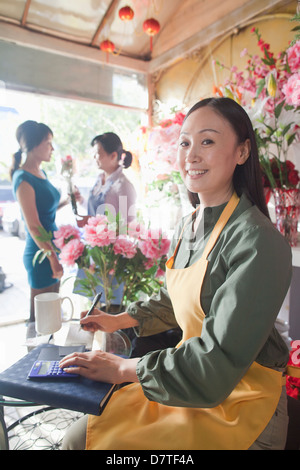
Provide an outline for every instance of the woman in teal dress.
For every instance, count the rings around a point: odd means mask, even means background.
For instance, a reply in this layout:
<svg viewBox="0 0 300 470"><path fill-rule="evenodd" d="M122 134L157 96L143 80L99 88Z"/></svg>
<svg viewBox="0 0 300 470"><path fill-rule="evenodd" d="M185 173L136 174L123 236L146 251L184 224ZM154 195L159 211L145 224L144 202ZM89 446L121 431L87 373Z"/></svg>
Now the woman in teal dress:
<svg viewBox="0 0 300 470"><path fill-rule="evenodd" d="M38 240L40 226L51 232L57 229L55 222L57 208L63 206L66 202L60 204L60 193L49 181L46 174L40 167L43 162L50 162L53 149L52 143L53 133L51 129L44 124L33 121L26 121L19 126L16 132L16 137L20 147L19 151L14 154L11 175L15 197L19 202L26 229L26 243L23 257L24 265L28 275L28 281L31 289L30 302L30 316L29 321L32 325L35 319L34 308L34 295L45 292L59 292L60 279L63 274L63 269L54 251L41 263L33 263L33 259L37 251L42 248L52 249L50 244ZM24 153L27 157L21 166L21 160Z"/></svg>

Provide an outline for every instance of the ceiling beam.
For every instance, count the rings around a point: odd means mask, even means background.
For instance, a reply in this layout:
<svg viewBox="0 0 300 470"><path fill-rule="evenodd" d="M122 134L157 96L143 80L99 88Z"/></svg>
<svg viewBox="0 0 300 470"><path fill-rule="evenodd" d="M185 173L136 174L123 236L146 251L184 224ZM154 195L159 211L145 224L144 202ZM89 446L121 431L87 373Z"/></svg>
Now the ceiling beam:
<svg viewBox="0 0 300 470"><path fill-rule="evenodd" d="M101 51L97 48L73 43L64 39L56 38L34 31L30 31L19 26L0 21L0 40L11 42L23 46L30 47L34 49L43 50L54 53L59 55L71 57L86 61L102 64L109 67L114 67L140 73L147 74L148 70L148 62L119 55L115 58L113 54L109 54L109 62L107 61L105 52Z"/></svg>
<svg viewBox="0 0 300 470"><path fill-rule="evenodd" d="M161 69L164 69L183 59L189 54L195 50L205 46L215 39L244 24L256 16L263 13L268 10L274 8L282 3L282 0L252 0L247 2L244 6L232 11L229 15L208 26L166 52L155 58L149 62L149 73L154 73Z"/></svg>
<svg viewBox="0 0 300 470"><path fill-rule="evenodd" d="M31 2L31 0L26 0L26 2L22 18L21 23L22 26L24 26L27 20L27 18Z"/></svg>
<svg viewBox="0 0 300 470"><path fill-rule="evenodd" d="M102 19L95 33L91 42L92 47L93 46L99 43L99 37L102 31L106 24L108 19L114 12L119 3L119 0L112 0L112 1L108 9Z"/></svg>

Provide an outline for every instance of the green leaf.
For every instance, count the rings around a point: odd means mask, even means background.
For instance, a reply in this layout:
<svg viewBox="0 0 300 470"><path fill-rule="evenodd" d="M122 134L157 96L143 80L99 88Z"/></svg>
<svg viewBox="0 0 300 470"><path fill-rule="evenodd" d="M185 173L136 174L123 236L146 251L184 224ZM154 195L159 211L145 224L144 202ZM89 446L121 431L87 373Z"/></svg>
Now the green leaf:
<svg viewBox="0 0 300 470"><path fill-rule="evenodd" d="M290 128L293 123L289 123L282 131L282 136L283 136L288 132Z"/></svg>
<svg viewBox="0 0 300 470"><path fill-rule="evenodd" d="M43 251L44 250L38 250L35 254L33 258L33 262L32 260L33 265L34 267L36 263L41 255L42 255Z"/></svg>
<svg viewBox="0 0 300 470"><path fill-rule="evenodd" d="M279 117L281 112L284 105L284 101L283 100L280 104L275 107L275 117L277 118Z"/></svg>
<svg viewBox="0 0 300 470"><path fill-rule="evenodd" d="M43 226L39 226L38 229L40 236L37 236L37 239L43 242L52 242L53 235L51 231L47 231Z"/></svg>
<svg viewBox="0 0 300 470"><path fill-rule="evenodd" d="M293 134L290 136L289 137L287 140L288 146L291 145L294 140L296 136L295 132L294 134Z"/></svg>
<svg viewBox="0 0 300 470"><path fill-rule="evenodd" d="M258 98L258 97L262 91L265 86L265 79L261 79L258 83L256 94L256 98Z"/></svg>
<svg viewBox="0 0 300 470"><path fill-rule="evenodd" d="M48 251L43 251L43 252L40 258L39 259L39 264L40 264L44 261L47 256L51 255L51 250L50 252Z"/></svg>
<svg viewBox="0 0 300 470"><path fill-rule="evenodd" d="M50 250L40 249L42 250L38 250L35 255L32 262L34 267L36 263L38 261L39 264L41 264L47 256L51 256L52 253L51 250Z"/></svg>

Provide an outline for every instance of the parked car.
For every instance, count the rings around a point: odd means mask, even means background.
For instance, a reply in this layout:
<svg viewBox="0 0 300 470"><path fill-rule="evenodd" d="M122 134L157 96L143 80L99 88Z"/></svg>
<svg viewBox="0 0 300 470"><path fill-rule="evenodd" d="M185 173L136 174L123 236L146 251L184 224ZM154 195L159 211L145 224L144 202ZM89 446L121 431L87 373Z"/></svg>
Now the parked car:
<svg viewBox="0 0 300 470"><path fill-rule="evenodd" d="M15 201L13 193L12 186L10 185L0 185L0 228L3 228L3 220L2 222L3 216L3 212L6 206L10 204L14 201Z"/></svg>
<svg viewBox="0 0 300 470"><path fill-rule="evenodd" d="M20 236L18 237L24 240L26 236L25 225L21 215L21 213L18 202L14 201L6 205L3 211L2 224L3 222L3 230L8 233L14 236Z"/></svg>

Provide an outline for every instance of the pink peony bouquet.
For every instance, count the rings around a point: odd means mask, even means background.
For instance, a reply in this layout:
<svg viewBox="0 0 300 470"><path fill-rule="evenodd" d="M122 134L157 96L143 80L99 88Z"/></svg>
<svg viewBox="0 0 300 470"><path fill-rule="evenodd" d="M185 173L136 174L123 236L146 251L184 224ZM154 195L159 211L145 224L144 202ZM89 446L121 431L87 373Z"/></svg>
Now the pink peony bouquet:
<svg viewBox="0 0 300 470"><path fill-rule="evenodd" d="M300 141L300 40L296 41L276 57L271 50L270 45L263 40L258 28L252 28L251 32L257 37L257 45L263 55L249 55L247 48L241 52L241 56L249 57L245 71L239 71L235 66L230 69L231 78L227 79L223 87L215 88L215 94L224 95L236 100L245 108L252 122L256 135L261 165L267 186L277 187L272 174L271 162L276 164L281 175L280 179L276 180L280 187L287 188L294 187L286 176L287 154L290 147L295 143ZM228 68L216 60L216 63L223 68Z"/></svg>
<svg viewBox="0 0 300 470"><path fill-rule="evenodd" d="M139 298L140 293L151 294L157 292L162 282L161 278L164 274L166 261L170 243L169 239L159 230L146 229L138 223L134 223L124 226L118 216L114 221L104 214L88 218L88 222L82 230L69 224L62 226L53 233L40 230L42 241L51 241L54 249L57 253L62 264L69 267L76 266L84 271L85 277L81 279L76 279L75 284L78 292L89 297L95 296L97 287L101 286L105 294L107 312L114 297L114 290L123 283L123 306ZM47 253L41 251L36 256L35 262L39 257L44 258Z"/></svg>

